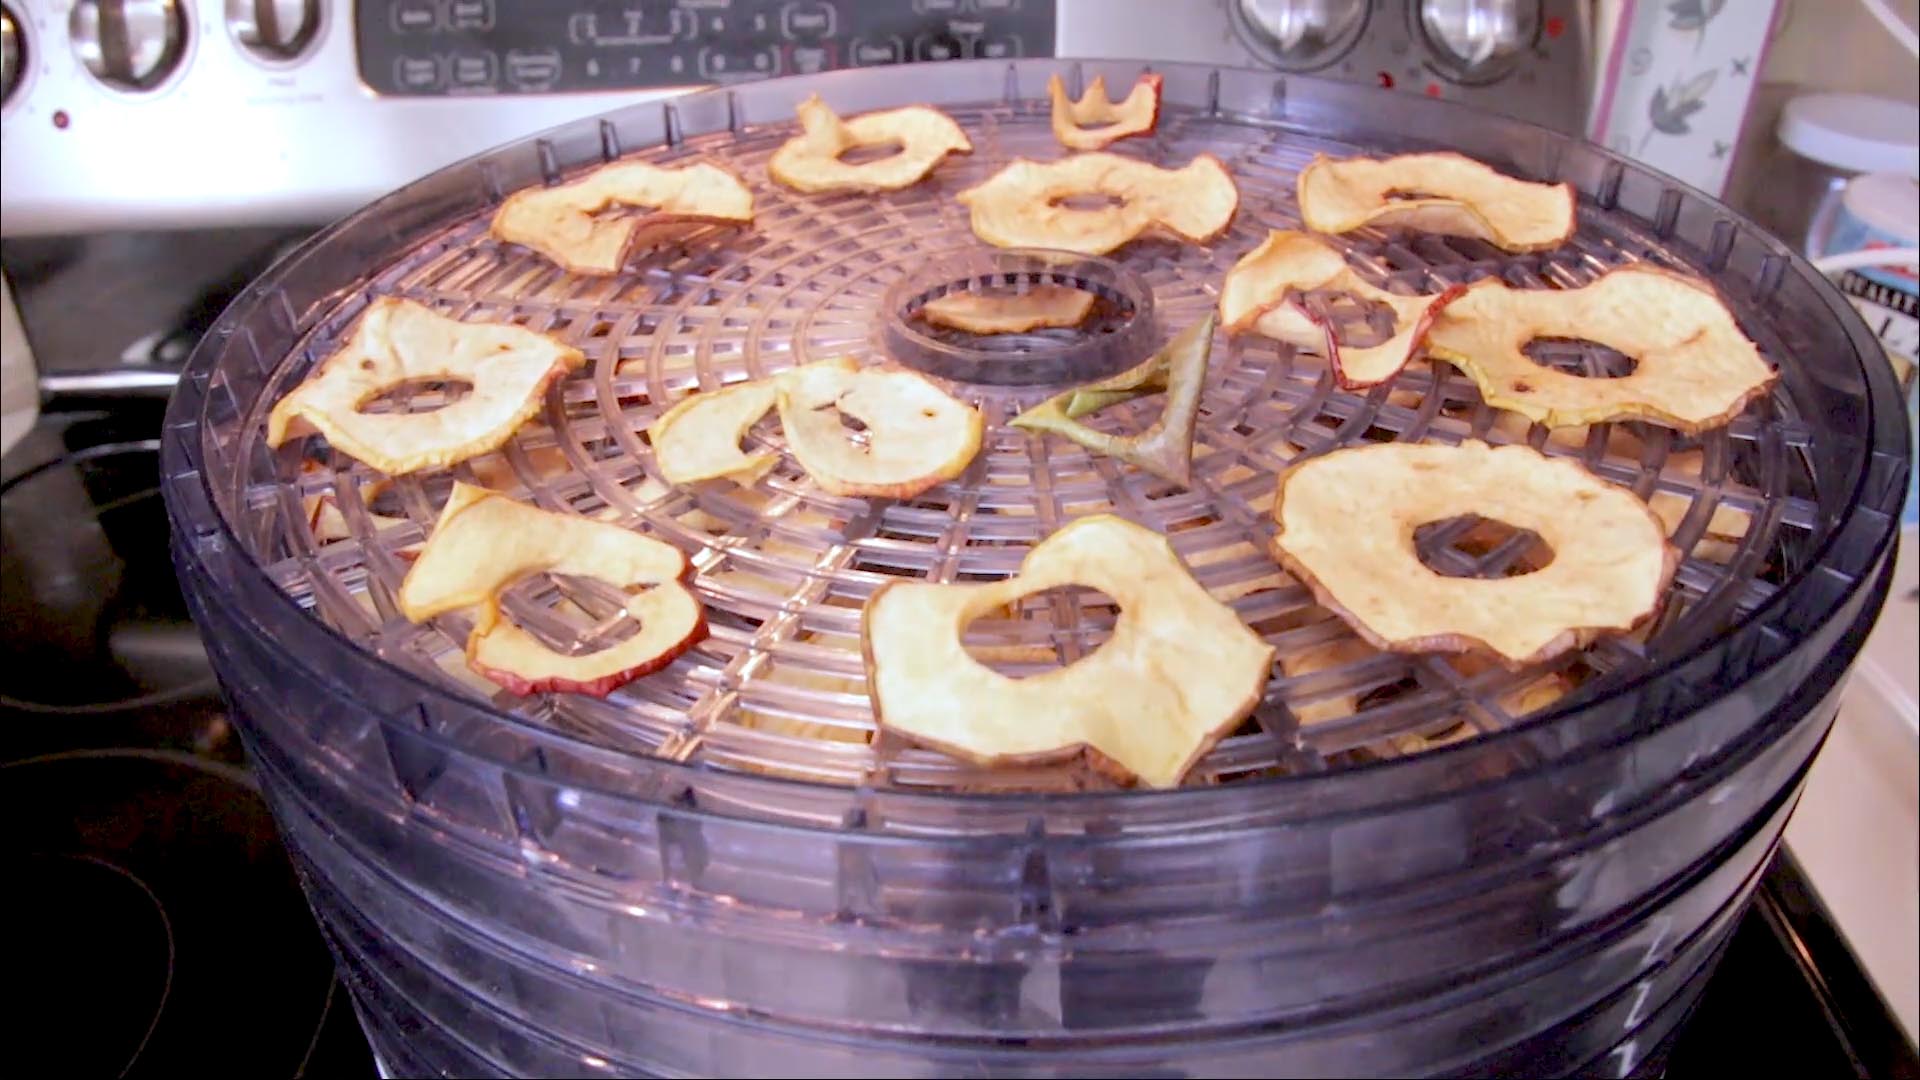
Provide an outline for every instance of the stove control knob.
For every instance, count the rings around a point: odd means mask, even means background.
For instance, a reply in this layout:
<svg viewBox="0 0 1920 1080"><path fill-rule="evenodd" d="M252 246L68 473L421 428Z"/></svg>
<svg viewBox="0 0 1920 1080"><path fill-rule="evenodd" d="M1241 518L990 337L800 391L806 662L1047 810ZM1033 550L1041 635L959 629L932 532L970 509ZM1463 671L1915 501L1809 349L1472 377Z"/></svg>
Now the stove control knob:
<svg viewBox="0 0 1920 1080"><path fill-rule="evenodd" d="M0 104L10 99L14 91L24 79L25 67L27 61L23 30L10 9L0 5Z"/></svg>
<svg viewBox="0 0 1920 1080"><path fill-rule="evenodd" d="M1334 61L1354 43L1366 21L1369 0L1234 0L1228 5L1232 23L1242 39L1256 54L1284 70L1309 70Z"/></svg>
<svg viewBox="0 0 1920 1080"><path fill-rule="evenodd" d="M1423 0L1420 6L1420 27L1440 69L1466 81L1484 80L1504 74L1512 58L1533 43L1540 25L1540 0Z"/></svg>
<svg viewBox="0 0 1920 1080"><path fill-rule="evenodd" d="M174 73L183 58L187 31L185 13L177 0L77 0L71 10L68 23L72 46L80 62L99 80L120 89L140 91L153 89Z"/></svg>
<svg viewBox="0 0 1920 1080"><path fill-rule="evenodd" d="M284 61L299 57L316 38L320 22L319 0L226 0L226 24L237 42L248 52L268 61Z"/></svg>

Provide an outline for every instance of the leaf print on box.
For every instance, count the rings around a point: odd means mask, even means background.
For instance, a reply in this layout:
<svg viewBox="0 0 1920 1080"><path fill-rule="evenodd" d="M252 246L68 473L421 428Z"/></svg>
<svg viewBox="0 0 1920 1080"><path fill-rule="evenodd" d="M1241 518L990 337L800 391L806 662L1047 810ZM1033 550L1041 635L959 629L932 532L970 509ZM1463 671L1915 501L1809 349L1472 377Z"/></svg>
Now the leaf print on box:
<svg viewBox="0 0 1920 1080"><path fill-rule="evenodd" d="M1688 118L1705 107L1706 96L1714 84L1718 74L1717 69L1708 69L1676 87L1670 95L1666 87L1656 88L1649 104L1648 116L1652 126L1641 139L1640 149L1643 153L1655 133L1679 136L1691 133Z"/></svg>
<svg viewBox="0 0 1920 1080"><path fill-rule="evenodd" d="M1705 44L1707 24L1724 9L1727 0L1672 0L1667 9L1671 17L1668 26L1674 30L1698 33L1695 48L1696 54Z"/></svg>

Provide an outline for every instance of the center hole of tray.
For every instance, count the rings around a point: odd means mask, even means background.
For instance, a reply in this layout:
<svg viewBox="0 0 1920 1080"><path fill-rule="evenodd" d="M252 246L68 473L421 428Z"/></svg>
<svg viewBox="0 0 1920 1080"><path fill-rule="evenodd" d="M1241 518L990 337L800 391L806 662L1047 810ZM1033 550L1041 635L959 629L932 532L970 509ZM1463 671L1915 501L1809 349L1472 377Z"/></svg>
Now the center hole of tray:
<svg viewBox="0 0 1920 1080"><path fill-rule="evenodd" d="M1536 533L1495 519L1466 514L1422 525L1414 531L1415 549L1423 565L1443 576L1466 578L1495 578L1520 576L1542 570L1553 562L1554 550Z"/></svg>

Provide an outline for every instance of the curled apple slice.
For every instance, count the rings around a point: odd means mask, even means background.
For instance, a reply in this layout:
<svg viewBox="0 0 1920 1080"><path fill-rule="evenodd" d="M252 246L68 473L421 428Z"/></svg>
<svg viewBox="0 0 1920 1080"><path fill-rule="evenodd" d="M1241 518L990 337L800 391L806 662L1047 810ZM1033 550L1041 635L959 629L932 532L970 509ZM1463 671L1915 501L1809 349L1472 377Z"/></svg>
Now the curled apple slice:
<svg viewBox="0 0 1920 1080"><path fill-rule="evenodd" d="M1238 206L1239 194L1230 173L1218 158L1203 153L1181 169L1165 169L1138 159L1096 151L1049 162L1014 160L981 184L960 193L956 198L970 208L971 229L984 241L1002 247L1038 247L1095 255L1111 252L1151 229L1197 243L1206 243L1227 229ZM1091 201L1105 205L1072 205L1077 201Z"/></svg>
<svg viewBox="0 0 1920 1080"><path fill-rule="evenodd" d="M1304 348L1324 351L1341 385L1349 389L1367 388L1393 378L1417 352L1439 311L1462 293L1464 287L1456 286L1436 295L1402 296L1374 286L1357 275L1338 251L1316 236L1294 231L1273 231L1261 245L1237 262L1226 276L1221 289L1220 313L1229 335L1250 331ZM1316 291L1340 292L1389 308L1394 318L1393 334L1385 341L1361 348L1340 343L1333 328L1302 303L1303 294Z"/></svg>
<svg viewBox="0 0 1920 1080"><path fill-rule="evenodd" d="M1480 238L1508 251L1524 252L1555 248L1571 237L1576 229L1575 190L1571 184L1547 184L1518 180L1461 154L1441 152L1402 155L1385 159L1332 159L1320 154L1297 178L1297 198L1306 228L1321 233L1341 233L1367 225L1401 226L1431 233Z"/></svg>
<svg viewBox="0 0 1920 1080"><path fill-rule="evenodd" d="M702 606L684 583L692 568L679 549L613 524L537 509L486 489L457 482L425 547L403 581L397 599L403 616L416 623L459 608L475 608L474 624L465 646L469 667L517 694L557 692L603 696L628 681L662 668L708 634ZM626 612L640 625L636 635L597 652L574 655L558 653L503 616L497 596L515 581L542 572L599 579L622 589L644 588L626 601Z"/></svg>
<svg viewBox="0 0 1920 1080"><path fill-rule="evenodd" d="M1627 266L1612 271L1577 289L1513 289L1493 277L1472 284L1440 314L1428 334L1428 351L1466 371L1490 406L1512 410L1551 428L1633 418L1649 420L1691 434L1725 425L1772 386L1777 377L1710 285L1652 266ZM1524 355L1525 346L1540 338L1583 339L1620 351L1636 364L1631 373L1619 378L1590 378L1550 368Z"/></svg>
<svg viewBox="0 0 1920 1080"><path fill-rule="evenodd" d="M844 121L816 95L811 95L797 107L801 132L778 148L768 160L768 175L781 184L805 193L851 191L868 192L900 190L919 182L951 152L971 153L971 143L958 124L945 114L928 106L912 106L868 113ZM852 162L842 160L843 155L859 149L897 147L896 152L871 160Z"/></svg>
<svg viewBox="0 0 1920 1080"><path fill-rule="evenodd" d="M1403 652L1492 651L1507 667L1520 668L1583 645L1604 632L1627 632L1656 613L1679 560L1658 518L1633 493L1607 483L1570 461L1550 458L1526 446L1491 447L1471 440L1459 446L1389 443L1338 450L1297 464L1281 477L1274 513L1280 531L1273 540L1274 557L1310 587L1323 606L1341 615L1362 637L1380 648ZM1490 579L1446 577L1422 564L1414 544L1417 527L1470 514L1536 533L1552 552L1550 563L1518 576Z"/></svg>
<svg viewBox="0 0 1920 1080"><path fill-rule="evenodd" d="M641 162L615 162L569 182L550 187L522 190L508 197L496 212L490 227L495 238L528 247L575 273L606 275L618 273L633 253L701 224L750 225L753 218L753 194L738 177L717 165L701 162L677 168L665 168Z"/></svg>
<svg viewBox="0 0 1920 1080"><path fill-rule="evenodd" d="M1127 461L1161 477L1184 486L1190 481L1193 435L1216 319L1211 313L1142 364L1107 379L1061 393L1016 416L1010 423L1023 429L1058 434L1090 450ZM1119 402L1165 389L1168 398L1158 419L1146 430L1127 437L1096 431L1079 422L1077 418Z"/></svg>
<svg viewBox="0 0 1920 1080"><path fill-rule="evenodd" d="M1062 145L1074 150L1098 150L1118 140L1151 133L1157 124L1163 79L1159 74L1142 74L1122 102L1108 101L1103 75L1093 78L1078 101L1071 100L1059 75L1049 77L1048 91L1051 102L1051 123L1054 135Z"/></svg>
<svg viewBox="0 0 1920 1080"><path fill-rule="evenodd" d="M919 310L918 315L931 324L980 335L1023 333L1038 329L1074 327L1083 323L1092 312L1096 301L1094 293L1064 285L1038 284L1023 292L1004 290L950 292L927 302Z"/></svg>
<svg viewBox="0 0 1920 1080"><path fill-rule="evenodd" d="M1039 764L1084 754L1095 766L1119 779L1159 787L1174 787L1199 758L1256 707L1270 672L1272 649L1196 582L1161 535L1108 514L1075 520L1031 549L1015 577L979 586L894 582L875 592L863 611L862 633L871 699L881 728L986 767ZM1032 593L1071 584L1100 589L1120 606L1111 637L1087 656L1064 667L1019 680L997 673L970 656L961 638L968 624Z"/></svg>
<svg viewBox="0 0 1920 1080"><path fill-rule="evenodd" d="M778 453L744 454L739 446L749 429L775 405L779 389L773 380L761 379L729 386L717 391L697 393L674 405L648 430L654 454L663 476L671 483L681 484L716 478L730 479L743 486L751 486L778 462Z"/></svg>
<svg viewBox="0 0 1920 1080"><path fill-rule="evenodd" d="M545 335L512 325L464 322L444 317L413 301L382 298L367 306L345 344L275 405L267 419L267 444L277 448L288 438L316 430L335 448L391 476L448 465L502 446L538 409L548 384L581 366L583 354ZM470 393L433 411L368 413L359 411L382 395L414 382L457 382L470 384Z"/></svg>
<svg viewBox="0 0 1920 1080"><path fill-rule="evenodd" d="M961 474L979 450L985 425L981 412L954 399L925 378L909 371L859 367L845 358L808 364L778 376L778 409L789 450L821 488L834 495L910 498ZM847 418L862 426L858 432L848 430Z"/></svg>

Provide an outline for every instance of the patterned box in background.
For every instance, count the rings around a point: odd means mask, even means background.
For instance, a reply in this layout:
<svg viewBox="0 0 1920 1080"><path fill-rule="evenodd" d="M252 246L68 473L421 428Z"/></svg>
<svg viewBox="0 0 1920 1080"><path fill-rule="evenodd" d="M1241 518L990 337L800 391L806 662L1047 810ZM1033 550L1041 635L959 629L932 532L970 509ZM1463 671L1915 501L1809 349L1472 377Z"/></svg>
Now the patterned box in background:
<svg viewBox="0 0 1920 1080"><path fill-rule="evenodd" d="M1749 109L1780 0L1622 0L1600 36L1611 43L1601 51L1591 139L1715 195L1723 193Z"/></svg>

